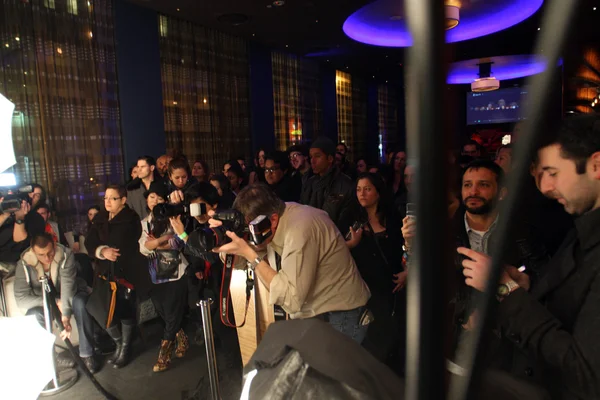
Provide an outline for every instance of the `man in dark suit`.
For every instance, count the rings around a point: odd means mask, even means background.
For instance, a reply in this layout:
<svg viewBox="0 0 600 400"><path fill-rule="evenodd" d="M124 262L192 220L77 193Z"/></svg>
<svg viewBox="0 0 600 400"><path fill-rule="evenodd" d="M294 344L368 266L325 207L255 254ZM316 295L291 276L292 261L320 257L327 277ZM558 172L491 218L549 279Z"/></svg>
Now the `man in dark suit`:
<svg viewBox="0 0 600 400"><path fill-rule="evenodd" d="M575 228L567 236L547 268L546 272L531 290L528 277L513 267L506 267L499 282L498 295L499 306L495 321L502 336L513 344L515 351L512 372L516 376L525 378L546 388L553 399L600 399L600 133L600 115L570 118L564 121L554 142L538 150L541 175L540 190L547 196L557 199L568 213L576 217ZM480 291L484 289L489 272L489 257L461 247L458 252L468 257L463 263L466 284Z"/></svg>

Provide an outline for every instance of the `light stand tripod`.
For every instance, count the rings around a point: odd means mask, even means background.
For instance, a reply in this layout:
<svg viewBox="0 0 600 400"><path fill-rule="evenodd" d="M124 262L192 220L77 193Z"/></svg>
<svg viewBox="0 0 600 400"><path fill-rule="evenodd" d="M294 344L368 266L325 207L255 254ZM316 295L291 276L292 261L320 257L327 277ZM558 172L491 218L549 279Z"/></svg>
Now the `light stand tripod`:
<svg viewBox="0 0 600 400"><path fill-rule="evenodd" d="M43 288L43 300L46 329L52 333L52 316L57 324L61 331L65 329L60 316L61 314L56 303L55 297L57 292L52 282L45 275L39 278ZM115 396L105 390L99 383L88 369L69 339L67 337L64 341L77 364L88 378L89 378L96 389L108 400L116 400ZM54 388L43 391L41 396L47 396L62 392L70 387L76 382L78 375L76 370L73 370L75 373L74 377L62 381L57 377L56 370L54 370L54 377L52 381Z"/></svg>
<svg viewBox="0 0 600 400"><path fill-rule="evenodd" d="M62 392L73 386L76 382L78 378L78 374L76 370L64 377L64 374L58 375L56 371L56 354L53 349L53 357L54 361L53 370L53 376L52 380L44 390L40 394L40 396L51 396ZM43 309L44 313L45 329L53 335L52 324L52 315L54 311L49 301L52 300L55 307L57 307L51 293L48 279L44 274L38 279L42 285Z"/></svg>

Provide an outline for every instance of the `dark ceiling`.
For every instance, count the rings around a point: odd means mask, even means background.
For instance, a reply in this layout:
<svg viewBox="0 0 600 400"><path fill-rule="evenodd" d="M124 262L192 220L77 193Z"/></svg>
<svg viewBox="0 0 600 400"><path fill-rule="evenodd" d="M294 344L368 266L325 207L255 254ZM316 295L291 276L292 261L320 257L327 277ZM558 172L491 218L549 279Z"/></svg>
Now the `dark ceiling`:
<svg viewBox="0 0 600 400"><path fill-rule="evenodd" d="M346 37L342 30L343 23L348 16L361 7L368 4L369 0L285 0L280 7L268 0L130 0L136 4L222 31L241 36L268 46L301 55L320 53L316 58L337 68L360 73L381 80L395 81L403 74L404 49L385 48L360 44ZM540 11L525 21L506 30L481 38L449 45L449 61L501 55L527 54L532 51L543 11L543 7ZM590 32L596 32L600 15L600 0L582 0L586 18L591 24ZM597 5L599 9L595 14L592 7Z"/></svg>

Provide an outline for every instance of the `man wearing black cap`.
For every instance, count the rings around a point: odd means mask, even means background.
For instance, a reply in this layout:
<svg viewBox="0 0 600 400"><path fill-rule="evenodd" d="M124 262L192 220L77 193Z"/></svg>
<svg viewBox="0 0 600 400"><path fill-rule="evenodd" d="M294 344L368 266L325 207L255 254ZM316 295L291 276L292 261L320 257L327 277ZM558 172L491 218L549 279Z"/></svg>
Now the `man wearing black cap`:
<svg viewBox="0 0 600 400"><path fill-rule="evenodd" d="M310 165L309 156L309 150L305 145L299 144L290 147L288 151L290 162L294 170L291 176L297 176L297 175L301 177L302 185L304 185L309 178L313 176L312 170Z"/></svg>
<svg viewBox="0 0 600 400"><path fill-rule="evenodd" d="M335 144L328 138L324 137L319 137L312 145L310 149L311 164L312 170L315 175L307 181L303 188L300 203L308 205L326 211L330 217L341 231L347 230L347 227L341 227L340 224L342 215L351 208L355 199L355 188L353 183L349 178L334 167L336 148Z"/></svg>

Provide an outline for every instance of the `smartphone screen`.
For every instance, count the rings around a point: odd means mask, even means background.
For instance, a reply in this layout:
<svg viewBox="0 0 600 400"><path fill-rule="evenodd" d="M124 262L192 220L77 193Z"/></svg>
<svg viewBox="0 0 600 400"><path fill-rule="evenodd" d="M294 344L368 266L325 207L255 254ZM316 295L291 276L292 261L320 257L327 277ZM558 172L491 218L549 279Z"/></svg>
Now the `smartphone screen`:
<svg viewBox="0 0 600 400"><path fill-rule="evenodd" d="M416 204L414 203L407 203L406 208L406 216L410 218L416 218Z"/></svg>

